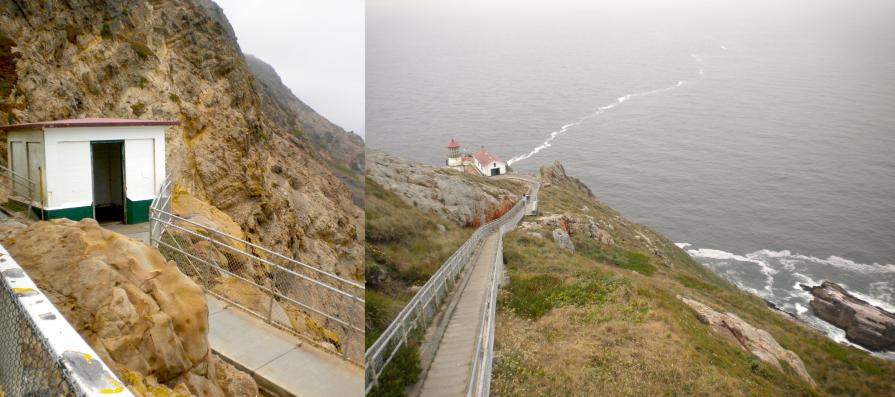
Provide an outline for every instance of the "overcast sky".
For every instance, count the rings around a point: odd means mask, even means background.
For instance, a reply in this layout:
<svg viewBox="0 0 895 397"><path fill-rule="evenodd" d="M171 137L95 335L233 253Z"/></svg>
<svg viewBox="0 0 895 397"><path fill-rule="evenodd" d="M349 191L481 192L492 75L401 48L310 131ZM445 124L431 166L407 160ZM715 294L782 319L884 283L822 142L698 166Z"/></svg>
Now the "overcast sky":
<svg viewBox="0 0 895 397"><path fill-rule="evenodd" d="M254 55L274 67L284 82L295 95L322 115L339 126L363 136L365 132L365 35L365 0L268 0L262 1L228 0L213 0L222 8L234 29L243 52Z"/></svg>

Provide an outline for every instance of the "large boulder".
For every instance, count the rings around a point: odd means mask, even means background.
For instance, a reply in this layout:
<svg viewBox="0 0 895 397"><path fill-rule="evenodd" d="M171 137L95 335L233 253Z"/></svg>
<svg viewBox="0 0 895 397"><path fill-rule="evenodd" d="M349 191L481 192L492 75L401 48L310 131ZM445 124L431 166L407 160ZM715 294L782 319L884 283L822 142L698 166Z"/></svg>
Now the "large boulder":
<svg viewBox="0 0 895 397"><path fill-rule="evenodd" d="M195 396L257 396L257 387L249 376L236 370L213 355L208 342L208 309L202 289L157 251L139 241L102 228L92 218L77 222L61 219L47 222L38 222L13 232L3 243L10 253L82 336L114 371L138 394L145 394L159 385L182 391L187 390Z"/></svg>
<svg viewBox="0 0 895 397"><path fill-rule="evenodd" d="M566 250L574 252L575 248L574 244L569 234L565 230L561 228L553 229L552 236L554 241L562 248Z"/></svg>
<svg viewBox="0 0 895 397"><path fill-rule="evenodd" d="M815 314L822 319L844 330L848 340L871 350L888 350L895 349L895 314L886 311L853 296L842 287L835 283L824 281L821 285L813 287L803 286L805 290L809 291L814 297L810 304Z"/></svg>
<svg viewBox="0 0 895 397"><path fill-rule="evenodd" d="M753 326L732 313L721 313L698 301L684 297L678 296L680 300L686 304L695 312L698 319L703 323L708 325L718 334L728 339L744 350L753 354L761 360L769 363L775 367L782 370L781 362L787 363L804 381L813 386L817 385L806 369L803 362L797 354L780 346L773 336L766 331Z"/></svg>

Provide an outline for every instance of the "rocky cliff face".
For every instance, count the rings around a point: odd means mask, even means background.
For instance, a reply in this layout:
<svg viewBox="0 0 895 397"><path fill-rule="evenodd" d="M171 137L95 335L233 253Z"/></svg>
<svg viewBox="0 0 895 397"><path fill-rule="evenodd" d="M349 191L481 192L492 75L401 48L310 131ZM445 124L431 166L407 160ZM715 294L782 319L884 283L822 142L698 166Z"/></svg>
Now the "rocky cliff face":
<svg viewBox="0 0 895 397"><path fill-rule="evenodd" d="M177 0L144 2L67 0L32 2L0 0L0 124L79 117L112 117L181 120L181 125L167 130L167 171L188 193L230 214L252 241L345 276L362 280L363 223L361 210L352 200L350 191L315 154L316 149L306 140L297 138L264 112L264 99L221 10L209 0Z"/></svg>
<svg viewBox="0 0 895 397"><path fill-rule="evenodd" d="M369 150L366 157L368 177L380 184L386 189L394 193L408 204L427 212L433 212L442 217L463 225L468 223L491 208L496 208L505 200L515 202L519 194L496 185L494 179L486 181L483 177L474 176L447 169L441 169L393 156L377 150Z"/></svg>
<svg viewBox="0 0 895 397"><path fill-rule="evenodd" d="M264 112L280 129L290 132L300 139L309 141L321 158L351 190L353 198L358 205L363 206L364 186L363 182L364 166L364 143L361 137L334 124L316 112L294 95L290 89L285 86L273 67L256 57L246 54L246 61L258 83Z"/></svg>
<svg viewBox="0 0 895 397"><path fill-rule="evenodd" d="M810 304L816 315L825 320L846 331L846 337L851 341L872 350L895 350L895 313L889 313L849 294L846 290L837 284L826 281L819 286L803 288L811 293L814 297Z"/></svg>
<svg viewBox="0 0 895 397"><path fill-rule="evenodd" d="M250 376L237 370L213 354L208 343L208 310L202 289L180 271L173 262L168 262L155 250L139 242L102 228L92 218L75 223L65 219L34 223L27 227L6 223L0 230L5 237L3 244L65 317L103 359L133 391L140 395L157 395L158 389L199 396L257 396L257 386Z"/></svg>

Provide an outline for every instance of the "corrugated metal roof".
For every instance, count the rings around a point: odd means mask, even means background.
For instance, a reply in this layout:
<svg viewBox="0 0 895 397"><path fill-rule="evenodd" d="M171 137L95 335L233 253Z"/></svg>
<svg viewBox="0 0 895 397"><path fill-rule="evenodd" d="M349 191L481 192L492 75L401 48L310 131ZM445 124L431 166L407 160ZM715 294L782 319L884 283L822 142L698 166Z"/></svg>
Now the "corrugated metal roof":
<svg viewBox="0 0 895 397"><path fill-rule="evenodd" d="M99 118L85 118L81 119L70 119L17 124L0 126L0 130L10 131L13 130L34 129L55 128L97 127L128 126L171 126L180 124L179 120L151 120L129 119Z"/></svg>

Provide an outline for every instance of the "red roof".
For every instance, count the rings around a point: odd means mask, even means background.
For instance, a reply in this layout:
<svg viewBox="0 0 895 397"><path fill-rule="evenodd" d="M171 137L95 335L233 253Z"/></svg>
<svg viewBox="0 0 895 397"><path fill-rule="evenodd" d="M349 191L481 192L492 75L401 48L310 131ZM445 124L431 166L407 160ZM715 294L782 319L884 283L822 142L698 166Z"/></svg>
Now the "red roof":
<svg viewBox="0 0 895 397"><path fill-rule="evenodd" d="M496 155L489 152L484 149L481 149L473 154L473 157L478 161L480 165L485 166L495 162L504 162L501 158Z"/></svg>
<svg viewBox="0 0 895 397"><path fill-rule="evenodd" d="M450 149L454 148L458 148L460 147L459 143L458 143L453 139L451 139L451 141L447 147Z"/></svg>
<svg viewBox="0 0 895 397"><path fill-rule="evenodd" d="M120 126L166 126L179 125L180 122L176 120L150 120L128 119L96 118L85 118L81 119L71 119L17 124L0 126L0 130L12 131L13 130L33 129L54 128L93 127Z"/></svg>

